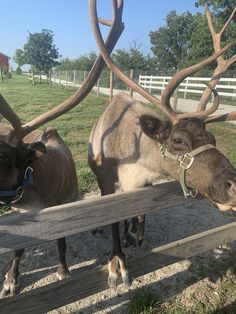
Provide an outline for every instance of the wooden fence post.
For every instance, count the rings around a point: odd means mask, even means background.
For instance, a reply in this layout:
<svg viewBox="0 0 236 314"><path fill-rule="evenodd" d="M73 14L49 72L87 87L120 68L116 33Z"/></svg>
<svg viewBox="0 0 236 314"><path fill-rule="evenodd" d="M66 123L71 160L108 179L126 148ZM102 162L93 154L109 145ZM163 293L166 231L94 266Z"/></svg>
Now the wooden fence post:
<svg viewBox="0 0 236 314"><path fill-rule="evenodd" d="M186 82L184 94L184 99L186 99L187 90L188 86L188 78L186 78Z"/></svg>
<svg viewBox="0 0 236 314"><path fill-rule="evenodd" d="M109 100L111 101L113 97L113 73L114 72L110 71L110 95Z"/></svg>
<svg viewBox="0 0 236 314"><path fill-rule="evenodd" d="M178 88L176 88L174 92L173 107L173 109L176 113L177 109L178 95Z"/></svg>
<svg viewBox="0 0 236 314"><path fill-rule="evenodd" d="M3 82L3 76L2 69L0 69L0 75L2 84Z"/></svg>
<svg viewBox="0 0 236 314"><path fill-rule="evenodd" d="M84 71L84 75L83 80L84 82L86 80L87 72L88 71Z"/></svg>
<svg viewBox="0 0 236 314"><path fill-rule="evenodd" d="M97 84L97 97L99 97L99 86L100 84L99 79L98 77Z"/></svg>
<svg viewBox="0 0 236 314"><path fill-rule="evenodd" d="M32 75L31 73L32 77L31 75L31 81L32 85L35 85L34 74L33 68L32 70Z"/></svg>
<svg viewBox="0 0 236 314"><path fill-rule="evenodd" d="M51 70L52 72L51 68L48 73L48 84L51 85L52 85L51 76Z"/></svg>
<svg viewBox="0 0 236 314"><path fill-rule="evenodd" d="M131 69L130 72L130 79L133 80L134 76L134 69ZM134 89L130 88L130 96L132 100L133 98L133 90Z"/></svg>
<svg viewBox="0 0 236 314"><path fill-rule="evenodd" d="M76 70L74 68L74 79L73 82L75 88L76 85Z"/></svg>
<svg viewBox="0 0 236 314"><path fill-rule="evenodd" d="M67 87L68 81L68 70L66 70L66 74L65 72L66 76L66 79L65 77L66 82L65 83L65 87Z"/></svg>
<svg viewBox="0 0 236 314"><path fill-rule="evenodd" d="M165 88L165 78L163 78L161 90L161 95L162 93Z"/></svg>
<svg viewBox="0 0 236 314"><path fill-rule="evenodd" d="M149 93L152 93L152 89L151 86L152 88L152 83L153 79L151 74L149 81Z"/></svg>

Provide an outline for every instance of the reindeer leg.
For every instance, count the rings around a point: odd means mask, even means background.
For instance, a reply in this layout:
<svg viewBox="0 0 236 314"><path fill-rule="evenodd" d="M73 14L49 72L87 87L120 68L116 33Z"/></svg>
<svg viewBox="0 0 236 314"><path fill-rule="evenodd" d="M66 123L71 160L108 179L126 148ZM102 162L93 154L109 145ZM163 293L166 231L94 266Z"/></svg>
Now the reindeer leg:
<svg viewBox="0 0 236 314"><path fill-rule="evenodd" d="M140 215L124 221L124 240L123 242L125 247L127 247L132 246L137 247L142 245L144 239L145 227L145 215ZM126 184L122 184L122 176L121 179L121 183L123 191L131 191L138 188L139 186L134 185L136 184L127 185L127 182ZM150 184L146 184L145 186L150 186Z"/></svg>
<svg viewBox="0 0 236 314"><path fill-rule="evenodd" d="M131 282L128 271L126 263L126 257L121 248L120 238L119 231L119 222L111 225L113 245L112 252L108 265L109 274L108 279L108 285L111 287L117 287L117 279L120 271L123 281L126 286L130 286ZM102 196L115 193L115 181L111 174L109 177L108 175L103 173L96 177L100 188Z"/></svg>
<svg viewBox="0 0 236 314"><path fill-rule="evenodd" d="M125 247L134 246L141 246L143 242L145 230L145 215L140 215L138 216L132 218L132 219L124 221L124 245Z"/></svg>
<svg viewBox="0 0 236 314"><path fill-rule="evenodd" d="M22 256L24 252L24 249L20 249L22 250L16 250L15 252L15 256L13 260L12 265L9 271L6 273L4 282L3 283L3 287L0 293L0 299L5 297L8 296L12 296L16 294L16 290L19 286L19 279L20 275L19 270L19 264Z"/></svg>
<svg viewBox="0 0 236 314"><path fill-rule="evenodd" d="M117 285L117 280L119 272L120 272L124 283L128 288L131 284L131 280L129 274L128 267L127 269L126 257L124 253L122 252L120 240L119 229L119 223L115 223L111 225L112 231L113 248L111 257L108 266L109 274L108 281L108 285L111 287L116 287Z"/></svg>
<svg viewBox="0 0 236 314"><path fill-rule="evenodd" d="M64 237L59 239L58 238L57 242L59 254L59 265L57 271L57 275L60 280L67 278L71 276L71 274L67 266L66 261L66 241Z"/></svg>

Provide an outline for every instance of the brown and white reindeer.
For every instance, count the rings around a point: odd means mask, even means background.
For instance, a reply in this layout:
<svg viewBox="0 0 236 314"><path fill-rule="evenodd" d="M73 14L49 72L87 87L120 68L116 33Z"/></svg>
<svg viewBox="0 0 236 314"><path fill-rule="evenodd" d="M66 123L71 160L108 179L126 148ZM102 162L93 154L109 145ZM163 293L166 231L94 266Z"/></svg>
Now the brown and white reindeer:
<svg viewBox="0 0 236 314"><path fill-rule="evenodd" d="M169 119L164 120L154 111L131 99L127 94L123 93L115 96L92 130L90 137L88 152L88 158L90 166L96 176L102 195L115 193L115 183L119 181L123 190L127 191L148 185L165 173L167 173L180 182L185 196L195 196L199 192L222 210L226 210L236 206L236 170L225 156L217 149L214 136L206 130L206 124L215 121L227 121L236 119L236 111L223 115L216 116L212 115L217 109L219 104L219 97L215 87L222 75L236 60L236 55L227 61L221 56L235 44L233 43L221 48L221 37L236 12L236 7L220 32L216 33L214 29L210 12L206 6L206 13L210 31L212 35L215 53L199 63L184 69L174 75L163 92L160 100L150 94L124 74L114 63L107 52L101 34L96 16L96 9L95 0L90 0L93 4L93 30L101 53L106 63L114 73L118 77L128 85L160 109ZM196 112L177 114L170 105L170 99L173 92L184 79L202 69L214 61L218 63L211 80L203 93ZM130 279L125 257L121 247L119 231L119 223L113 223L112 228L113 248L108 266L109 272L108 282L110 286L116 286L119 271L126 286L130 284ZM144 216L133 218L135 226L129 235L139 242L143 240L144 226ZM210 95L214 92L214 101L210 108L206 108Z"/></svg>
<svg viewBox="0 0 236 314"><path fill-rule="evenodd" d="M0 200L1 204L27 210L38 210L48 207L75 201L77 197L78 186L75 165L70 151L57 132L56 129L48 128L43 132L37 129L41 126L67 112L81 102L91 90L99 77L105 65L103 59L100 55L95 62L86 80L80 88L76 91L74 95L49 111L37 117L23 126L19 117L11 108L1 94L0 97L0 114L10 122L11 126L3 124L0 128ZM10 269L6 274L0 297L4 297L8 295L15 295L19 282L19 266L20 260L24 252L24 248L17 250ZM121 21L122 5L113 1L113 21L101 20L101 23L111 26L106 42L106 48L110 53L113 49L119 37L123 30L123 25ZM59 279L69 276L70 272L66 264L66 248L65 237L57 240L59 255L59 266L57 272Z"/></svg>

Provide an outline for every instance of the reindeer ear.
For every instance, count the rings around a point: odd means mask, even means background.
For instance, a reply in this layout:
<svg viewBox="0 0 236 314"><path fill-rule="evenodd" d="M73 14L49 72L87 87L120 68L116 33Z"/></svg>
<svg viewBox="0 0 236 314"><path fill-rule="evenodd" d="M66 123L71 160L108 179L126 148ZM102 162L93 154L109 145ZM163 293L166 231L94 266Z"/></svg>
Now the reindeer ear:
<svg viewBox="0 0 236 314"><path fill-rule="evenodd" d="M139 120L140 121L140 125L144 133L149 137L159 142L163 142L166 138L167 139L171 131L172 126L170 122L166 120L163 121L158 118L154 116L148 115L142 115Z"/></svg>
<svg viewBox="0 0 236 314"><path fill-rule="evenodd" d="M20 169L21 168L27 167L30 163L39 158L44 154L46 153L46 149L45 145L41 142L36 142L32 144L26 144L20 145L17 149L17 165Z"/></svg>
<svg viewBox="0 0 236 314"><path fill-rule="evenodd" d="M36 158L34 159L39 158L46 153L46 146L42 143L44 142L36 142L32 144L31 144L29 148L30 148L30 150L34 152Z"/></svg>

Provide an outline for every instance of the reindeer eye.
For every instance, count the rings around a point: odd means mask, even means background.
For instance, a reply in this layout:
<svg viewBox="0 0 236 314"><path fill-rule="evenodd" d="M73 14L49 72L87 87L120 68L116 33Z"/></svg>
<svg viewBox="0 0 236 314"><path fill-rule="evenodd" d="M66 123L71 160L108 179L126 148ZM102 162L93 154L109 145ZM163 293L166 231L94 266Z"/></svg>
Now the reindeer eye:
<svg viewBox="0 0 236 314"><path fill-rule="evenodd" d="M183 142L183 140L182 139L178 137L175 137L172 139L173 143L178 144L182 144Z"/></svg>

